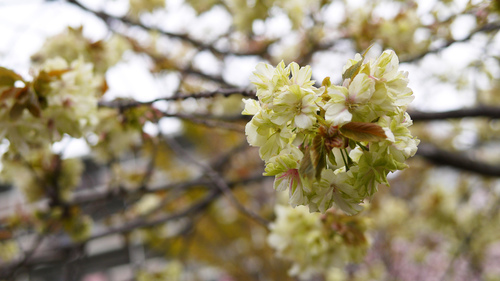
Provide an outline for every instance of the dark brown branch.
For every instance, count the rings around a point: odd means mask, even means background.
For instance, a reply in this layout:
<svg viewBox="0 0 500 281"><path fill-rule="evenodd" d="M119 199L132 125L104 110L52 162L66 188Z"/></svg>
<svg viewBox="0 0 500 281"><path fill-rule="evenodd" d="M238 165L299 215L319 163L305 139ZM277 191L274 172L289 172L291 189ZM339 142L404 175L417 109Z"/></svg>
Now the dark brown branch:
<svg viewBox="0 0 500 281"><path fill-rule="evenodd" d="M183 77L187 75L193 75L210 81L215 82L225 87L231 88L236 86L232 85L224 80L223 76L217 75L211 75L197 70L191 66L183 66L171 67L170 64L172 63L169 58L162 54L157 53L149 48L143 46L136 40L122 33L119 33L124 37L130 42L131 42L133 50L138 53L142 53L148 55L155 63L156 67L158 67L157 71L165 68L160 67L166 65L170 66L164 69L167 70L171 70L178 71L181 75Z"/></svg>
<svg viewBox="0 0 500 281"><path fill-rule="evenodd" d="M144 105L150 105L159 101L170 101L183 100L191 98L197 99L206 98L212 98L218 95L226 97L237 94L250 98L257 99L255 91L242 88L222 88L212 91L207 91L191 94L187 94L178 92L172 96L159 98L146 102L140 102L133 100L117 100L108 102L104 101L99 102L99 107L107 107L124 109ZM500 107L484 106L479 106L471 108L466 108L455 110L439 112L425 112L413 110L408 111L413 121L427 121L448 119L470 117L486 117L496 119L500 118Z"/></svg>
<svg viewBox="0 0 500 281"><path fill-rule="evenodd" d="M435 164L440 165L448 166L462 170L476 173L485 176L500 177L500 166L487 164L486 163L474 160L458 152L452 152L441 149L431 144L427 143L421 143L418 147L417 155L424 157Z"/></svg>
<svg viewBox="0 0 500 281"><path fill-rule="evenodd" d="M151 139L152 145L152 149L149 161L148 162L144 175L139 186L140 191L141 190L147 190L147 186L149 183L153 175L155 169L155 165L157 158L159 144L155 139ZM158 120L156 120L154 125L158 125Z"/></svg>
<svg viewBox="0 0 500 281"><path fill-rule="evenodd" d="M72 276L68 279L62 279L63 268L66 263L67 258L66 253L54 252L54 253L34 258L30 262L27 266L34 265L34 267L29 269L28 274L32 277L36 277L36 280L46 281L59 280L82 280L85 275L89 273L93 273L118 266L131 263L127 248L122 247L108 251L87 256L79 260L77 265L79 270L78 274ZM146 250L146 258L162 257L162 254L153 250ZM36 266L42 264L45 266Z"/></svg>
<svg viewBox="0 0 500 281"><path fill-rule="evenodd" d="M483 26L474 30L466 37L462 39L458 40L453 40L453 39L448 41L443 45L437 48L430 50L428 50L418 55L412 57L406 58L401 59L400 62L410 63L421 59L427 55L433 53L437 53L445 49L455 43L466 42L470 40L475 34L483 32L487 32L496 31L500 29L500 22L496 22L490 23Z"/></svg>
<svg viewBox="0 0 500 281"><path fill-rule="evenodd" d="M218 75L216 76L210 75L197 70L191 67L189 68L183 69L179 69L179 71L183 74L189 74L197 76L201 78L215 82L227 87L232 87L236 86L227 82L222 78L223 77Z"/></svg>
<svg viewBox="0 0 500 281"><path fill-rule="evenodd" d="M487 176L500 176L500 167L493 166L482 162L472 160L464 156L454 152L449 152L438 148L428 144L420 144L418 154L439 165L445 165ZM490 107L480 106L482 107L471 108L442 112L426 112L410 111L409 113L414 121L424 121L441 120L453 118L476 117L500 118L500 108L494 107ZM210 97L218 93L216 92L209 92L191 96L177 96L181 99L191 97ZM199 123L206 125L218 125L209 123L214 120L199 119L189 116L176 116L179 117L189 117L189 119L201 121ZM228 89L225 96L227 96L241 92L236 89ZM248 91L246 95L255 98L252 91ZM227 125L232 123L223 123Z"/></svg>
<svg viewBox="0 0 500 281"><path fill-rule="evenodd" d="M187 114L177 113L163 113L163 116L168 117L177 117L191 122L197 124L209 127L217 128L227 130L243 133L245 132L245 130L244 126L233 123L216 120L205 119L197 118Z"/></svg>
<svg viewBox="0 0 500 281"><path fill-rule="evenodd" d="M133 231L134 229L151 227L160 224L179 219L195 213L200 212L207 208L210 204L212 202L219 197L221 193L218 189L214 189L214 190L194 204L187 208L176 213L153 220L147 221L142 218L135 220L120 227L108 230L92 236L81 243L74 243L64 246L60 250L64 251L70 249L79 248L87 242L107 236L120 233L125 233ZM17 270L17 263L1 267L0 272L10 272L13 268ZM23 264L31 264L30 258L28 258L23 260ZM33 257L41 262L45 259L42 257ZM7 275L0 274L0 277Z"/></svg>
<svg viewBox="0 0 500 281"><path fill-rule="evenodd" d="M457 258L463 253L470 249L471 243L478 234L481 233L481 229L485 224L489 224L491 219L498 213L500 206L500 197L497 196L495 199L495 193L491 194L493 190L490 190L490 197L494 198L494 201L491 207L486 214L483 213L482 219L476 219L469 233L464 236L459 246L455 251L450 260L441 278L440 279L441 281L448 280L448 276L453 272L453 265Z"/></svg>
<svg viewBox="0 0 500 281"><path fill-rule="evenodd" d="M73 0L67 0L67 2L72 4L78 7L83 10L91 13L103 20L109 27L112 20L121 22L130 26L140 27L145 30L152 31L156 32L171 38L176 38L189 43L195 47L199 50L207 50L217 55L225 56L229 55L240 56L261 56L267 53L269 45L267 44L261 49L256 51L250 52L237 52L220 50L216 48L212 45L201 42L194 39L190 37L186 34L182 34L174 33L166 31L156 28L148 26L136 21L126 17L117 17L106 13L101 11L95 11L83 5L79 1Z"/></svg>
<svg viewBox="0 0 500 281"><path fill-rule="evenodd" d="M222 195L222 192L218 189L212 189L207 195L190 206L180 211L151 220L146 220L143 218L139 218L116 228L112 228L102 232L93 235L84 241L77 243L73 243L62 245L55 249L53 249L56 253L60 251L65 251L81 247L90 241L116 234L128 233L136 229L152 227L161 224L177 220L192 215L194 215L203 211L210 206L210 204ZM48 261L47 258L47 254L42 254L40 255L33 255L23 261L23 265L27 265L40 264ZM267 179L259 174L259 177L255 176L239 181L232 182L228 184L231 189L241 184L252 181ZM0 267L0 273L6 272L11 270L17 266L20 262L12 262L14 263L7 264ZM54 256L54 252L50 252L48 256ZM0 278L6 275L0 274Z"/></svg>
<svg viewBox="0 0 500 281"><path fill-rule="evenodd" d="M88 194L77 195L68 205L81 205L91 203L104 202L112 198L116 198L118 196L132 196L139 195L157 192L162 191L178 189L183 189L196 186L207 186L213 183L212 181L205 179L203 175L191 181L176 183L168 184L163 186L152 188L148 188L144 190L138 189L130 191L118 193L113 190L111 191ZM260 172L252 176L235 181L229 183L230 186L242 185L253 182L262 180L263 178L262 173Z"/></svg>
<svg viewBox="0 0 500 281"><path fill-rule="evenodd" d="M181 146L174 140L169 138L165 137L165 139L175 152L176 152L183 158L188 160L188 161L201 168L219 189L230 201L234 205L238 211L252 219L262 225L267 229L269 224L268 221L252 211L247 209L239 202L231 191L230 187L222 176L216 171L209 166L202 163L198 161L194 158Z"/></svg>
<svg viewBox="0 0 500 281"><path fill-rule="evenodd" d="M126 190L121 188L109 190L103 192L99 192L87 194L76 194L72 200L67 205L80 205L90 203L94 203L102 201L106 201L117 196L134 196L163 191L178 189L183 189L195 186L206 186L211 184L211 181L206 179L204 175L201 175L193 180L167 184L157 187L149 187L145 189L136 189L124 192ZM214 169L222 171L228 163L230 158L241 151L246 149L249 147L246 141L232 148L228 151L217 157L209 163ZM245 184L263 179L260 171L256 175L240 179L237 181L231 182L230 185Z"/></svg>
<svg viewBox="0 0 500 281"><path fill-rule="evenodd" d="M252 117L251 115L244 115L240 114L232 115L223 115L203 114L193 114L192 116L195 118L201 119L214 120L228 122L232 122L245 121L245 123L251 121Z"/></svg>
<svg viewBox="0 0 500 281"><path fill-rule="evenodd" d="M207 185L211 181L205 180L200 177L194 180L184 182L167 184L159 187L153 188L141 189L137 189L129 191L117 190L112 190L103 192L99 192L88 194L77 194L73 200L72 200L67 204L72 205L80 205L90 203L95 203L108 200L112 198L126 195L127 196L132 196L144 194L170 190L177 189L183 189L188 188L194 186L198 186Z"/></svg>
<svg viewBox="0 0 500 281"><path fill-rule="evenodd" d="M191 98L197 99L208 98L212 98L219 95L226 97L237 94L247 97L252 98L256 98L254 91L242 88L222 88L217 90L200 92L198 93L188 94L180 92L175 93L173 96L157 98L150 101L145 102L141 102L133 100L128 100L102 101L98 102L100 107L105 107L125 109L139 106L144 105L150 105L156 102L161 101L176 101L183 100Z"/></svg>
<svg viewBox="0 0 500 281"><path fill-rule="evenodd" d="M438 120L459 118L470 117L485 117L497 119L500 118L500 107L481 106L471 108L467 108L456 110L440 112L430 112L412 111L408 111L413 121L427 121Z"/></svg>
<svg viewBox="0 0 500 281"><path fill-rule="evenodd" d="M139 228L146 228L151 227L171 221L180 219L189 215L197 213L205 209L216 199L220 196L220 192L215 189L207 195L205 197L189 207L181 211L149 221L142 218L137 219L130 222L117 228L112 228L106 231L93 235L87 239L84 243L97 239L111 235L121 233L127 233Z"/></svg>
<svg viewBox="0 0 500 281"><path fill-rule="evenodd" d="M7 268L0 270L0 278L8 280L14 277L15 277L16 274L18 270L25 266L32 257L42 242L45 237L44 236L40 234L36 236L34 243L30 249L24 254L24 258L11 266Z"/></svg>
<svg viewBox="0 0 500 281"><path fill-rule="evenodd" d="M312 59L315 54L322 51L326 51L332 49L335 45L339 43L339 41L349 39L348 37L339 37L332 41L326 42L313 42L309 49L302 53L298 61L296 62L300 65L306 65L310 64ZM330 51L334 52L333 50Z"/></svg>

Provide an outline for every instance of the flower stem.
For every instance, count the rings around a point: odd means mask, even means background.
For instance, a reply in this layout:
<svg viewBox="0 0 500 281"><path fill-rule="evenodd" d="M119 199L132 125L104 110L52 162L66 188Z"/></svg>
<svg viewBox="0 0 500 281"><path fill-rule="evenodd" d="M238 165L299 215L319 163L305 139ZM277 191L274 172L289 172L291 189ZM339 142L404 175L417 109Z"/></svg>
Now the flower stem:
<svg viewBox="0 0 500 281"><path fill-rule="evenodd" d="M349 171L349 167L346 159L344 156L344 155L343 151L346 149L340 149L340 150L342 157L344 163L346 168L346 171ZM345 153L347 154L346 150Z"/></svg>

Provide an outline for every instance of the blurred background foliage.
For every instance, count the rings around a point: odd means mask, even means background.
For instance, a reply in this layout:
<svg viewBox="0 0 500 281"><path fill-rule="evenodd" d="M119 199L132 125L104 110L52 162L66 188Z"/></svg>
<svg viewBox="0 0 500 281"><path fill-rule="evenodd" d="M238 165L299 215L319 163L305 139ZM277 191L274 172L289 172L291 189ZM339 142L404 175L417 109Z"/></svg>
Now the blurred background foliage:
<svg viewBox="0 0 500 281"><path fill-rule="evenodd" d="M500 280L500 97L500 25L498 1L449 0L445 1L250 0L84 0L18 2L1 1L0 10L7 11L17 5L36 5L42 12L51 9L85 20L78 24L59 28L58 34L40 34L45 41L32 44L38 49L15 63L10 54L10 47L1 54L0 85L0 128L2 159L0 205L0 280L217 280L221 281L240 280ZM316 82L329 75L334 83L340 83L344 63L373 44L367 57L375 57L386 49L393 49L400 58L400 68L409 72L410 84L416 98L408 110L413 119L412 134L422 140L417 155L408 161L409 169L390 175L391 187L382 186L360 214L349 218L338 211L324 215L298 212L292 222L303 221L282 234L280 256L271 246L267 222L287 225L285 217L276 220L279 208L289 208L281 196L272 189L272 180L262 176L263 166L256 149L248 146L243 130L248 118L241 115L243 97L255 97L248 78L258 62L311 65ZM317 226L343 250L329 248L317 256L313 248L299 249L312 243L307 236ZM356 262L320 267L322 256L357 255ZM315 267L310 275L289 276L295 266ZM34 25L49 20L33 18Z"/></svg>

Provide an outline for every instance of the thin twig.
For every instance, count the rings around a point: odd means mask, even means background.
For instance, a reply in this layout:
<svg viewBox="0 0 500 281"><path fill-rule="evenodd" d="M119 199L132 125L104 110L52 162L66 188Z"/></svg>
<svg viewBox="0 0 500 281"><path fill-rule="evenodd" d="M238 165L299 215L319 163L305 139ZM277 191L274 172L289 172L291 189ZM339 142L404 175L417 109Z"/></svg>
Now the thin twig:
<svg viewBox="0 0 500 281"><path fill-rule="evenodd" d="M181 113L163 113L164 118L165 117L177 117L191 122L197 124L203 125L209 127L217 128L227 130L243 133L245 132L245 130L244 126L228 122L223 121L206 119L196 118L190 115Z"/></svg>
<svg viewBox="0 0 500 281"><path fill-rule="evenodd" d="M466 37L462 39L456 40L452 39L448 41L443 45L439 47L434 49L428 50L418 55L412 57L406 58L401 59L400 62L405 63L411 63L419 60L426 56L426 55L434 53L437 53L456 43L465 42L469 41L476 34L482 32L487 32L496 31L500 29L500 22L496 22L490 23L483 26L474 30Z"/></svg>
<svg viewBox="0 0 500 281"><path fill-rule="evenodd" d="M452 272L452 265L462 252L463 252L469 247L471 242L473 238L478 232L480 228L484 222L490 223L486 217L490 218L497 213L500 207L500 196L497 196L496 200L493 203L491 208L483 219L475 219L475 223L470 232L466 235L453 255L444 272L444 273L440 279L442 281L446 280Z"/></svg>
<svg viewBox="0 0 500 281"><path fill-rule="evenodd" d="M237 94L250 98L255 99L257 98L254 91L243 88L223 88L212 91L205 91L191 94L177 93L172 96L157 98L146 102L142 102L131 100L99 101L99 107L121 108L123 109L145 105L150 105L159 101L172 101L183 100L191 98L195 99L210 98L220 95L227 97ZM412 110L408 111L413 121L428 121L448 119L454 119L468 117L486 117L494 119L500 119L500 107L480 105L475 107L455 110L436 112L427 112Z"/></svg>
<svg viewBox="0 0 500 281"><path fill-rule="evenodd" d="M145 30L153 31L171 38L175 38L189 43L195 47L199 50L207 50L217 55L224 56L232 55L235 56L261 56L267 53L270 44L266 44L262 49L256 51L250 52L246 52L226 51L215 48L213 45L204 43L196 40L190 37L186 34L182 34L174 33L159 29L154 27L148 26L136 21L126 17L119 17L111 15L101 11L95 11L83 5L79 1L73 0L67 0L67 2L72 4L76 6L85 11L89 12L93 14L101 19L110 26L110 21L115 20L131 26L139 27Z"/></svg>
<svg viewBox="0 0 500 281"><path fill-rule="evenodd" d="M139 186L139 189L146 190L149 182L153 174L155 168L155 164L157 157L158 153L158 148L159 144L153 140L152 141L152 149L150 158L143 177Z"/></svg>
<svg viewBox="0 0 500 281"><path fill-rule="evenodd" d="M79 244L84 244L90 241L100 238L115 234L126 233L138 228L143 228L150 227L165 223L173 220L177 220L186 216L197 213L205 209L212 202L221 195L220 189L213 189L209 194L202 199L197 202L189 207L181 211L149 221L142 218L136 219L128 223L117 228L113 228L97 234L93 235L84 241ZM228 184L229 188L236 186L242 183L247 181L248 179L245 181L238 181ZM260 176L259 180L266 178L261 176Z"/></svg>
<svg viewBox="0 0 500 281"><path fill-rule="evenodd" d="M223 86L228 88L232 88L237 87L228 82L220 75L214 75L205 73L201 71L197 70L192 66L192 62L187 66L179 66L181 65L174 66L170 65L173 63L166 55L155 52L154 49L144 47L133 38L125 34L115 31L117 33L126 38L132 44L132 48L135 52L140 53L146 54L148 56L154 61L155 65L158 69L156 70L163 70L161 69L178 71L181 77L185 77L187 75L192 75L197 76L210 81L215 82ZM179 88L180 86L183 84L179 84Z"/></svg>
<svg viewBox="0 0 500 281"><path fill-rule="evenodd" d="M228 97L234 95L242 95L242 96L256 99L255 92L247 89L241 88L221 88L216 90L210 91L206 91L190 94L182 93L177 91L174 95L167 97L162 97L158 98L148 101L144 102L140 102L135 100L124 100L104 101L100 101L98 105L101 107L117 108L124 109L136 107L144 105L150 105L156 102L161 101L176 101L188 99L193 98L193 99L212 98L218 95L223 95L221 96Z"/></svg>
<svg viewBox="0 0 500 281"><path fill-rule="evenodd" d="M136 219L116 228L111 228L105 231L93 235L85 240L78 243L73 242L69 244L61 245L52 249L57 253L61 251L66 251L81 247L87 243L94 240L116 234L127 233L139 228L146 228L151 227L168 222L177 220L203 211L215 200L224 193L219 189L212 189L210 193L195 203L183 210L173 213L169 215L165 215L153 220L147 220L142 217ZM34 252L36 247L26 254L23 261L16 263L7 264L1 267L0 268L0 278L6 278L3 276L10 276L13 272L26 265L43 263L53 259L51 255L54 254L36 256L32 258ZM230 189L236 186L250 182L267 179L260 174L251 177L229 183L228 186Z"/></svg>
<svg viewBox="0 0 500 281"><path fill-rule="evenodd" d="M228 185L221 175L210 167L199 162L195 159L181 146L174 140L165 136L165 139L175 152L177 152L182 155L183 158L186 159L194 164L204 170L207 175L212 179L214 183L224 194L237 209L242 213L246 215L265 227L267 230L268 228L269 222L257 214L247 209L239 202L231 191Z"/></svg>
<svg viewBox="0 0 500 281"><path fill-rule="evenodd" d="M32 247L25 254L23 259L17 263L11 266L6 268L5 271L0 271L0 278L7 280L13 280L11 279L15 277L17 271L24 266L25 266L36 251L41 244L43 240L45 237L42 235L38 234L35 239L35 241Z"/></svg>
<svg viewBox="0 0 500 281"><path fill-rule="evenodd" d="M72 200L67 205L80 205L88 203L93 203L109 199L117 196L124 195L131 196L170 190L183 189L195 186L200 186L209 185L212 181L205 179L203 174L194 179L189 181L187 181L167 184L156 187L150 187L146 189L139 189L127 191L127 194L119 194L114 190L110 190L103 192L99 192L88 194L76 194ZM217 170L222 170L224 165L228 163L228 159L240 151L248 148L248 142L245 141L231 149L226 153L219 156L210 163L210 166ZM262 179L262 173L259 172L252 176L228 183L231 186L253 182Z"/></svg>

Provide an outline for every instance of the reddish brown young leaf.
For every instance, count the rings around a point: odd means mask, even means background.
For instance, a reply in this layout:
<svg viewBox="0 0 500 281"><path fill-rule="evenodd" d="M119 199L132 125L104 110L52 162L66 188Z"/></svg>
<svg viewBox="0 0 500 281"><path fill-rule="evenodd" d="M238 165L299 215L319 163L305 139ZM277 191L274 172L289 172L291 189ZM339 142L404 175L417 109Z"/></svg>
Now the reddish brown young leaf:
<svg viewBox="0 0 500 281"><path fill-rule="evenodd" d="M52 77L58 77L67 72L71 70L72 69L56 69L58 70L54 70L47 72L48 75Z"/></svg>
<svg viewBox="0 0 500 281"><path fill-rule="evenodd" d="M378 125L373 123L357 122L351 122L342 126L340 129L341 134L350 139L361 142L365 142L382 141L386 139L387 137L382 127Z"/></svg>
<svg viewBox="0 0 500 281"><path fill-rule="evenodd" d="M7 89L0 94L0 102L1 102L9 98L17 96L20 92L24 90L23 88L18 88L12 87Z"/></svg>

